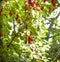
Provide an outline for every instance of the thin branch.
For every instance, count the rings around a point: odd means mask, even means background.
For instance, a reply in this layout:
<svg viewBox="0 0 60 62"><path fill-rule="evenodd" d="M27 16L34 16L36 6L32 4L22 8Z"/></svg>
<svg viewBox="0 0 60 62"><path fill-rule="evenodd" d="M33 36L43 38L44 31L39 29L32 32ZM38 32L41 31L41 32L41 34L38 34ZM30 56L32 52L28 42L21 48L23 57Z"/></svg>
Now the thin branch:
<svg viewBox="0 0 60 62"><path fill-rule="evenodd" d="M6 46L9 47L12 43L17 35L16 33L11 39L10 43Z"/></svg>
<svg viewBox="0 0 60 62"><path fill-rule="evenodd" d="M6 46L9 47L11 45L14 40L18 35L19 32L17 33L12 37L11 36L11 40L10 43Z"/></svg>
<svg viewBox="0 0 60 62"><path fill-rule="evenodd" d="M7 47L9 47L11 45L15 38L18 34L19 33L15 33L15 21L13 16L12 20L13 26L14 31L13 29L11 40ZM14 36L13 37L13 35L14 35Z"/></svg>
<svg viewBox="0 0 60 62"><path fill-rule="evenodd" d="M59 17L60 13L60 11L57 16L54 18L50 18L50 20L52 20L56 18L57 19Z"/></svg>

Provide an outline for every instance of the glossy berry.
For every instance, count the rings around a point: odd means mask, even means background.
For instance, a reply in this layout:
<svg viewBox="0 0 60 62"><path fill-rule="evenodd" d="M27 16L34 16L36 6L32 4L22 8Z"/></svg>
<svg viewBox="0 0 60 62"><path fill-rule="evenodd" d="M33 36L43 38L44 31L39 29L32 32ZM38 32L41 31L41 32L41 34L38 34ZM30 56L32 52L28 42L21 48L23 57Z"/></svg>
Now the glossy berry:
<svg viewBox="0 0 60 62"><path fill-rule="evenodd" d="M51 0L52 7L53 5L55 8L56 4L55 0Z"/></svg>

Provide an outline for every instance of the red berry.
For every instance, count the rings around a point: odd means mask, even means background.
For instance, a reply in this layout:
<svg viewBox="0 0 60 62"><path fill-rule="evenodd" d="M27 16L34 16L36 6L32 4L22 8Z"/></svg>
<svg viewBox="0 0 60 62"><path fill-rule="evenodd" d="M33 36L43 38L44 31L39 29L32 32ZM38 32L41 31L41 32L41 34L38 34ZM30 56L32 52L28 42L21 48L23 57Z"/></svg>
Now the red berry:
<svg viewBox="0 0 60 62"><path fill-rule="evenodd" d="M30 6L31 5L33 8L34 6L34 2L31 2Z"/></svg>
<svg viewBox="0 0 60 62"><path fill-rule="evenodd" d="M31 4L31 0L28 0L28 3Z"/></svg>
<svg viewBox="0 0 60 62"><path fill-rule="evenodd" d="M0 9L0 12L2 12L2 9Z"/></svg>
<svg viewBox="0 0 60 62"><path fill-rule="evenodd" d="M29 35L28 37L28 41L27 39L28 43L29 44L30 44L32 40L32 39Z"/></svg>
<svg viewBox="0 0 60 62"><path fill-rule="evenodd" d="M9 15L12 16L12 12L10 10Z"/></svg>
<svg viewBox="0 0 60 62"><path fill-rule="evenodd" d="M25 5L24 9L25 11L28 10L28 5Z"/></svg>
<svg viewBox="0 0 60 62"><path fill-rule="evenodd" d="M39 3L37 1L36 6L39 7Z"/></svg>
<svg viewBox="0 0 60 62"><path fill-rule="evenodd" d="M30 44L32 41L32 37L28 36L27 35L26 42L28 44Z"/></svg>
<svg viewBox="0 0 60 62"><path fill-rule="evenodd" d="M18 15L17 13L15 18L20 25L20 22L19 13Z"/></svg>
<svg viewBox="0 0 60 62"><path fill-rule="evenodd" d="M19 15L17 13L16 15L16 20L20 19L19 18Z"/></svg>
<svg viewBox="0 0 60 62"><path fill-rule="evenodd" d="M55 8L56 4L55 0L53 0L51 1L52 5L53 6L54 6Z"/></svg>
<svg viewBox="0 0 60 62"><path fill-rule="evenodd" d="M2 12L2 9L0 9L0 16Z"/></svg>
<svg viewBox="0 0 60 62"><path fill-rule="evenodd" d="M3 15L6 16L6 14Z"/></svg>
<svg viewBox="0 0 60 62"><path fill-rule="evenodd" d="M44 8L44 6L42 6L41 9L42 11Z"/></svg>

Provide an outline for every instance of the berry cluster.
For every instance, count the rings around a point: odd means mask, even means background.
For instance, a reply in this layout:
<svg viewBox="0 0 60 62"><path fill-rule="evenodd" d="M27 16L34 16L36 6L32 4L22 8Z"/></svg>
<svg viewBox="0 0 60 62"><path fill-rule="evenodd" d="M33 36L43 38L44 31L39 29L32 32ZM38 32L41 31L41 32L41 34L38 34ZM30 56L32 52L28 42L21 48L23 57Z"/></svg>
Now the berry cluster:
<svg viewBox="0 0 60 62"><path fill-rule="evenodd" d="M55 8L56 4L55 0L51 0L52 7L53 5Z"/></svg>
<svg viewBox="0 0 60 62"><path fill-rule="evenodd" d="M26 0L24 1L25 7L24 6L25 11L29 9L30 8L31 9L35 9L33 10L37 9L38 6L39 8L39 2L38 4L37 0Z"/></svg>
<svg viewBox="0 0 60 62"><path fill-rule="evenodd" d="M31 31L29 36L27 36L26 41L27 44L29 44L33 41L32 37L32 33Z"/></svg>

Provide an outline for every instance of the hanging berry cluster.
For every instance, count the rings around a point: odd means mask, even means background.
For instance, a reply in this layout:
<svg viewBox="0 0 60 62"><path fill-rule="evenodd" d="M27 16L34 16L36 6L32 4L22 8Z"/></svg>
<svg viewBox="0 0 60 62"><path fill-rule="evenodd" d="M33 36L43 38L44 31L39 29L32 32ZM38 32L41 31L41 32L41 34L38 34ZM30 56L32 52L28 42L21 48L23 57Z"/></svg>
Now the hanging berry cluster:
<svg viewBox="0 0 60 62"><path fill-rule="evenodd" d="M53 5L55 8L56 4L56 1L55 0L51 0L52 7Z"/></svg>
<svg viewBox="0 0 60 62"><path fill-rule="evenodd" d="M31 9L35 9L33 10L37 9L38 6L39 8L39 4L37 0L25 0L24 3L25 5L24 9L27 10L30 8Z"/></svg>
<svg viewBox="0 0 60 62"><path fill-rule="evenodd" d="M16 14L16 18L15 16L16 21L20 24L20 19L19 14Z"/></svg>
<svg viewBox="0 0 60 62"><path fill-rule="evenodd" d="M44 5L42 6L41 7L42 3L41 5L37 0L24 0L24 7L25 11L29 9L29 8L35 10L43 10L44 9ZM51 4L54 8L56 5L56 0L51 0ZM43 4L46 2L50 2L49 1L45 0L42 0ZM50 12L50 8L48 8L49 10Z"/></svg>
<svg viewBox="0 0 60 62"><path fill-rule="evenodd" d="M28 36L27 34L26 43L29 44L33 41L32 36L32 32L30 30L30 35Z"/></svg>

